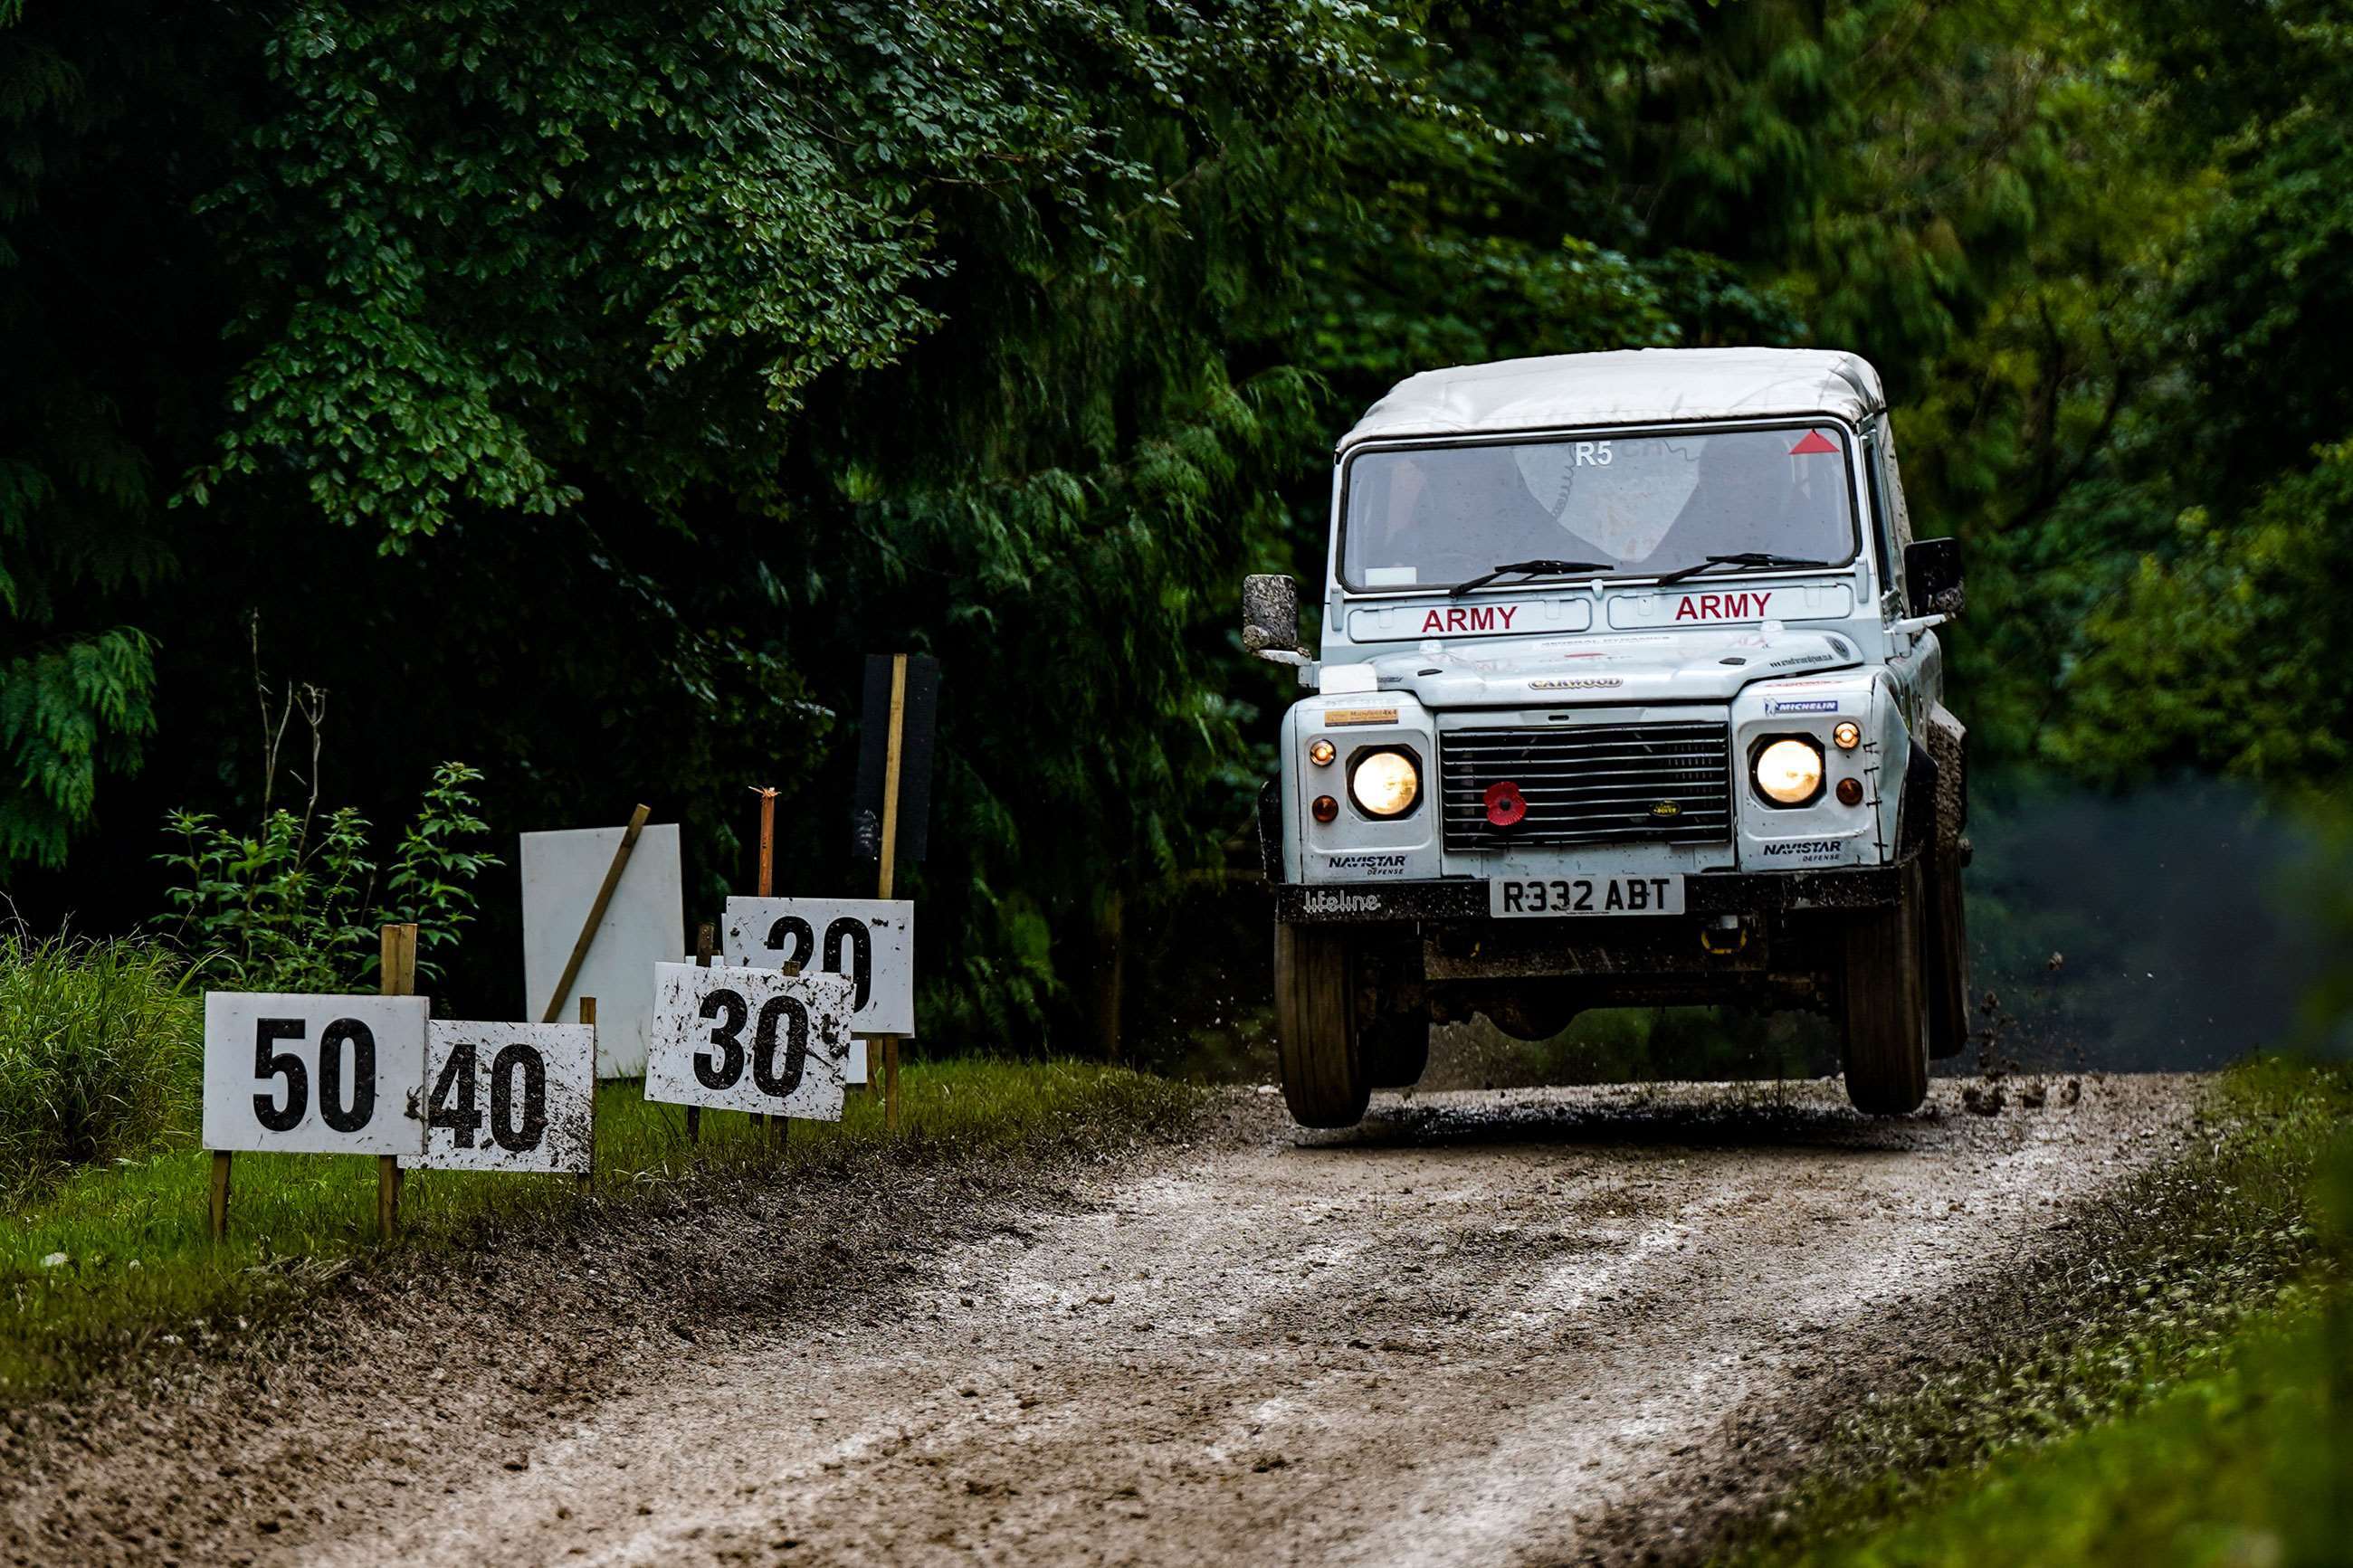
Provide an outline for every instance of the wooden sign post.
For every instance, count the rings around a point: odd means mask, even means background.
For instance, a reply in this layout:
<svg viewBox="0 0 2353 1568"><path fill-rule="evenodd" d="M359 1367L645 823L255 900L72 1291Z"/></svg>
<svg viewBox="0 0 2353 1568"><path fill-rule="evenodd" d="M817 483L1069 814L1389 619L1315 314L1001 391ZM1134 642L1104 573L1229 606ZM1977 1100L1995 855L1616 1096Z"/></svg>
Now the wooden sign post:
<svg viewBox="0 0 2353 1568"><path fill-rule="evenodd" d="M410 923L383 925L380 933L380 994L389 996L415 996L418 925ZM377 1227L380 1240L388 1241L396 1237L402 1174L397 1155L381 1153L378 1157Z"/></svg>
<svg viewBox="0 0 2353 1568"><path fill-rule="evenodd" d="M591 1052L590 1097L589 1167L576 1173L577 1190L585 1196L592 1191L594 1173L595 1128L594 1113L596 1089L594 1071L596 1058L593 1043L594 1032L596 1022L596 999L593 996L582 996L578 1003L578 1022L591 1030L592 1044Z"/></svg>
<svg viewBox="0 0 2353 1568"><path fill-rule="evenodd" d="M776 803L779 793L774 786L757 786L756 793L760 798L760 820L757 869L757 894L764 898L773 896L774 845Z"/></svg>
<svg viewBox="0 0 2353 1568"><path fill-rule="evenodd" d="M885 758L877 898L887 901L892 898L899 828L899 811L906 697L907 655L892 655ZM900 1129L899 1069L899 1035L881 1036L883 1054L882 1071L886 1132L895 1136Z"/></svg>
<svg viewBox="0 0 2353 1568"><path fill-rule="evenodd" d="M220 1241L226 1239L231 1170L233 1155L228 1150L213 1151L210 1186L209 1217L211 1239Z"/></svg>
<svg viewBox="0 0 2353 1568"><path fill-rule="evenodd" d="M897 860L902 853L920 860L926 844L931 750L935 724L938 665L928 656L900 654L868 657L863 708L865 732L860 761L857 802L853 815L853 843L858 857L876 858L878 898L892 900ZM869 1037L881 1045L881 1069L886 1131L895 1135L902 1125L898 1078L901 1034L883 1031Z"/></svg>

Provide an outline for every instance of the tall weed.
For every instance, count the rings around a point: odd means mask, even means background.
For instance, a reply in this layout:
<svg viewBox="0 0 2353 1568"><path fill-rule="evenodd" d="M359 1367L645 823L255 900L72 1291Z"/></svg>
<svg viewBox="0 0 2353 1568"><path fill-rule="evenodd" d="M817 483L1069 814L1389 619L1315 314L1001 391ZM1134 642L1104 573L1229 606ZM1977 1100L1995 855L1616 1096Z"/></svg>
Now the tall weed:
<svg viewBox="0 0 2353 1568"><path fill-rule="evenodd" d="M322 818L280 808L269 811L251 837L240 837L207 813L182 809L166 816L166 830L180 846L155 858L174 874L167 897L174 911L161 921L194 955L193 967L203 978L223 988L322 994L373 985L379 959L379 928L386 922L414 921L420 927L420 974L430 981L441 973L429 955L452 946L476 914L475 877L500 860L474 845L489 829L469 788L484 775L460 762L440 763L387 867L369 858L370 823L353 807L338 808Z"/></svg>
<svg viewBox="0 0 2353 1568"><path fill-rule="evenodd" d="M161 946L132 942L92 942L0 933L0 1206L15 1206L77 1166L145 1152L174 1131L194 1126L200 1084L199 1019L182 962Z"/></svg>

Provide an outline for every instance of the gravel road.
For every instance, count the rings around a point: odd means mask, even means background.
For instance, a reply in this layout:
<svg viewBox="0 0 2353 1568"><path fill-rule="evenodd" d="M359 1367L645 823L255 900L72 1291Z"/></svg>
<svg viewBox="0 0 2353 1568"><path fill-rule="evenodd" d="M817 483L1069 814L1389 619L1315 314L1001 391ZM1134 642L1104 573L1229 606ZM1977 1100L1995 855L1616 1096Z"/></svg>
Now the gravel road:
<svg viewBox="0 0 2353 1568"><path fill-rule="evenodd" d="M393 1419L301 1443L308 1477L264 1532L114 1530L110 1553L354 1564L1094 1563L1496 1563L1672 1552L1696 1503L1738 1497L1780 1464L1754 1439L1774 1414L1898 1387L1973 1279L2065 1242L2062 1210L2177 1148L2197 1079L2113 1077L2035 1110L1971 1116L1945 1080L1925 1117L1873 1124L1846 1111L1834 1084L1463 1093L1379 1101L1368 1125L1346 1136L1298 1134L1252 1114L1239 1133L1086 1180L1052 1201L976 1199L978 1220L837 1310L816 1279L759 1328L634 1342L593 1397L519 1376L501 1420L443 1408L428 1441L381 1442ZM107 1446L115 1487L139 1445Z"/></svg>

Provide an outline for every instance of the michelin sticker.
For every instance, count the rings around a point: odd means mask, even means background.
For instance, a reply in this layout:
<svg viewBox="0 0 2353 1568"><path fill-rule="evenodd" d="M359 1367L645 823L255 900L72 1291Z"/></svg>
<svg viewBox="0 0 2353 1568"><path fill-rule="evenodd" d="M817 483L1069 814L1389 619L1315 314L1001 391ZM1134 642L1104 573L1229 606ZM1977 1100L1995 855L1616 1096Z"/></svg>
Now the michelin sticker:
<svg viewBox="0 0 2353 1568"><path fill-rule="evenodd" d="M1765 705L1767 715L1797 713L1833 713L1839 710L1839 701L1835 699L1793 700L1780 699L1767 699Z"/></svg>

